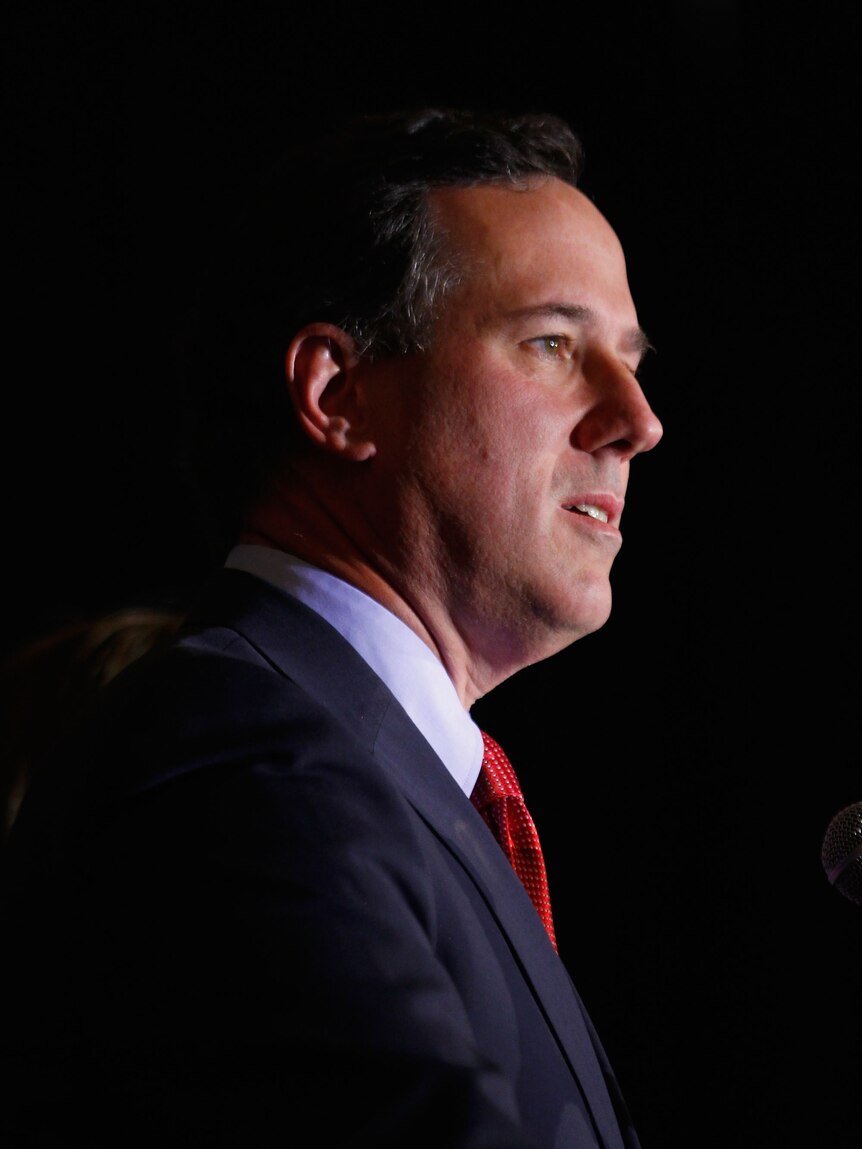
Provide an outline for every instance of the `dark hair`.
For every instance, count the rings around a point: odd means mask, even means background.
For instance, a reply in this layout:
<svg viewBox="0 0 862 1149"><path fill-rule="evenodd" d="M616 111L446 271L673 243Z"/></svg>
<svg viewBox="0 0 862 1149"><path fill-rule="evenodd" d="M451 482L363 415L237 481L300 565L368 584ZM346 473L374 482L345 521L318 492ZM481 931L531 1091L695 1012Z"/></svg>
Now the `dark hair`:
<svg viewBox="0 0 862 1149"><path fill-rule="evenodd" d="M360 117L319 142L315 168L327 181L315 197L317 207L324 206L323 227L330 230L336 219L340 225L328 235L337 242L332 263L323 262L318 280L303 283L305 316L331 321L352 335L363 352L376 356L409 352L421 348L436 309L448 289L457 281L458 272L429 212L428 194L433 188L494 182L521 185L535 177L555 177L575 185L581 172L582 148L572 129L559 118L550 114L511 116L434 108L413 112Z"/></svg>
<svg viewBox="0 0 862 1149"><path fill-rule="evenodd" d="M229 291L204 326L206 337L192 350L188 363L194 381L195 457L190 465L204 499L219 504L221 547L228 546L239 524L241 511L289 440L294 423L283 380L283 355L293 334L307 322L332 322L352 336L363 354L376 357L409 353L423 348L436 310L463 270L434 225L428 193L437 187L500 183L526 187L535 178L554 177L576 186L582 170L582 145L570 126L553 113L512 115L434 107L404 112L363 115L324 131L308 127L306 143L294 141L275 168L268 167L255 187L235 244L239 263L226 262L219 284L230 280ZM237 299L236 284L243 284L243 300Z"/></svg>

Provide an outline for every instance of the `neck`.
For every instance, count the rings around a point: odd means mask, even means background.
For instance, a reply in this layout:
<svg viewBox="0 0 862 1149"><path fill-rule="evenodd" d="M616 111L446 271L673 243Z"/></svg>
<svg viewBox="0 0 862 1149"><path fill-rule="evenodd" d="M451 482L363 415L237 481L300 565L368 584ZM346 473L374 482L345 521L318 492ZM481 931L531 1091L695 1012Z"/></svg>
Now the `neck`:
<svg viewBox="0 0 862 1149"><path fill-rule="evenodd" d="M317 488L291 477L290 482L275 478L248 514L238 541L267 546L288 552L358 588L381 604L418 635L447 670L466 711L486 693L528 663L518 645L503 633L494 643L477 643L468 626L459 625L458 610L438 594L433 558L422 559L419 541L411 540L411 548L392 548L388 541L404 534L397 523L389 524L384 536L370 528L358 509L346 516L344 491L329 499Z"/></svg>
<svg viewBox="0 0 862 1149"><path fill-rule="evenodd" d="M331 508L343 506L343 499L331 501L320 497L319 491L306 489L305 484L274 479L267 487L262 496L247 514L238 542L268 546L285 551L351 584L377 601L413 630L445 665L445 659L431 629L424 623L422 611L412 605L409 596L398 591L398 580L389 573L389 565L363 529L361 519L348 523L342 514Z"/></svg>

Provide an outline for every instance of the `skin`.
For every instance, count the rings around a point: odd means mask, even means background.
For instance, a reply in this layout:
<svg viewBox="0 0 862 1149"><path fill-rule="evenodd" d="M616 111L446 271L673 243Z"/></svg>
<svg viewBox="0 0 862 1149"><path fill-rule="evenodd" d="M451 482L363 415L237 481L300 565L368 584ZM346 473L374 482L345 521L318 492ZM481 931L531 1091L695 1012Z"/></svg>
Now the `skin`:
<svg viewBox="0 0 862 1149"><path fill-rule="evenodd" d="M521 668L548 657L605 624L611 609L610 570L621 545L620 522L632 458L656 445L663 431L635 375L647 345L630 292L622 246L606 219L580 191L552 178L518 189L500 185L440 189L432 193L432 207L466 274L442 305L424 352L368 363L341 329L313 323L295 335L286 357L287 382L308 446L283 466L250 516L245 540L280 546L343 577L388 607L417 632L443 662L465 707ZM607 523L570 509L587 503L607 513Z"/></svg>

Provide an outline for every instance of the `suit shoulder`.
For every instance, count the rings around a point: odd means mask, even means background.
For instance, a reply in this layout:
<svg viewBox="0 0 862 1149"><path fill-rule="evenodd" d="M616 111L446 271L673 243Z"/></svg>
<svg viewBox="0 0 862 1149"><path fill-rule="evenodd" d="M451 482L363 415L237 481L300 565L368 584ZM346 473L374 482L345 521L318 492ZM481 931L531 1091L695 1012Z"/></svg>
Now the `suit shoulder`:
<svg viewBox="0 0 862 1149"><path fill-rule="evenodd" d="M230 770L240 770L263 763L287 770L299 750L327 745L355 758L357 746L349 730L334 713L296 681L277 670L236 632L210 632L147 654L121 672L93 696L62 739L51 746L41 759L33 762L21 815L59 817L64 823L72 812L83 825L89 814L100 819L110 810L184 779L190 782Z"/></svg>

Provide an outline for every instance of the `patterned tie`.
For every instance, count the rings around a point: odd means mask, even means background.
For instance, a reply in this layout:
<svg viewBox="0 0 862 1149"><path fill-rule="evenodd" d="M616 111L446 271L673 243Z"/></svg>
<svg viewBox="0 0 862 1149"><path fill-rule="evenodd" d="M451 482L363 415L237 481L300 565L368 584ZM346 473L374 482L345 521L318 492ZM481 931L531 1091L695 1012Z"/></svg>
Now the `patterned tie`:
<svg viewBox="0 0 862 1149"><path fill-rule="evenodd" d="M524 802L522 792L509 759L496 741L483 731L484 754L481 772L471 795L471 800L493 833L535 905L555 949L557 948L545 868L537 831Z"/></svg>

